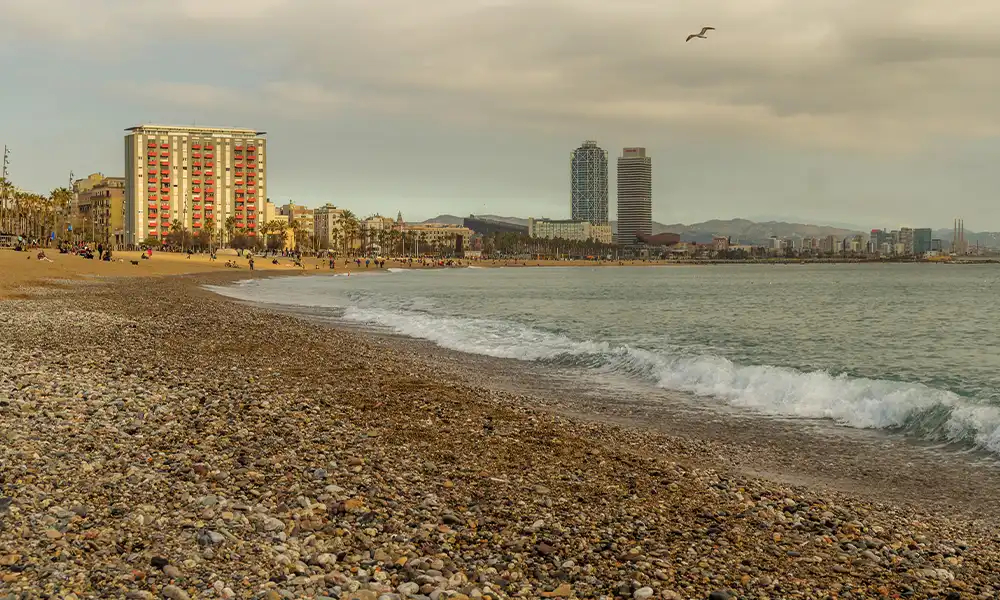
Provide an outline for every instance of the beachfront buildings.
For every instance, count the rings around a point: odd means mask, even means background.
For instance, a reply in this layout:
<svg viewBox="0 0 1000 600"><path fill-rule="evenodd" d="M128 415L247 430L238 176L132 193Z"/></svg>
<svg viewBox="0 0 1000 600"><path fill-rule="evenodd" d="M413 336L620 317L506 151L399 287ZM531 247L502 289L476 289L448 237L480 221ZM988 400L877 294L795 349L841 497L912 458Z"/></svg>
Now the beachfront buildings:
<svg viewBox="0 0 1000 600"><path fill-rule="evenodd" d="M651 158L646 155L646 149L641 147L624 148L617 162L617 206L618 212L617 237L619 245L626 247L640 245L638 236L652 236L652 175Z"/></svg>
<svg viewBox="0 0 1000 600"><path fill-rule="evenodd" d="M279 208L279 218L283 218L287 220L289 227L292 227L295 223L295 228L304 232L308 235L314 235L315 231L314 210L305 206L290 202Z"/></svg>
<svg viewBox="0 0 1000 600"><path fill-rule="evenodd" d="M597 146L596 141L588 140L571 153L571 219L577 221L585 221L595 225L609 225L608 196L608 152Z"/></svg>
<svg viewBox="0 0 1000 600"><path fill-rule="evenodd" d="M340 248L344 230L344 219L345 209L339 208L332 204L328 203L313 210L314 233L318 249L335 249Z"/></svg>
<svg viewBox="0 0 1000 600"><path fill-rule="evenodd" d="M586 221L572 220L557 220L528 218L528 235L533 238L552 239L561 239L569 241L587 241L591 240L606 244L610 244L612 240L612 234L610 225L595 225Z"/></svg>
<svg viewBox="0 0 1000 600"><path fill-rule="evenodd" d="M127 129L125 140L125 243L134 244L163 240L175 222L196 234L209 226L218 232L230 218L236 234L257 235L267 193L265 133L250 129L142 125Z"/></svg>
<svg viewBox="0 0 1000 600"><path fill-rule="evenodd" d="M118 248L126 244L124 223L125 219L125 196L126 180L122 177L107 177L100 175L100 181L93 182L93 174L88 180L92 185L79 186L82 191L74 194L75 211L73 215L74 239L86 239L111 245Z"/></svg>

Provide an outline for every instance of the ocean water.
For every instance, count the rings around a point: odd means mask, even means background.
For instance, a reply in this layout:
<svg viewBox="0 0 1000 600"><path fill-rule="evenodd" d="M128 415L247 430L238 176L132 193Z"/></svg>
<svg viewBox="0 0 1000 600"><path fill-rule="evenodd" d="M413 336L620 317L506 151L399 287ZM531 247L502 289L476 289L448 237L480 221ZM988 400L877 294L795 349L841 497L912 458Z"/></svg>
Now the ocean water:
<svg viewBox="0 0 1000 600"><path fill-rule="evenodd" d="M826 420L844 427L895 431L927 441L958 443L1000 454L1000 269L993 266L917 265L738 265L703 267L468 269L417 271L394 269L376 275L261 279L211 289L242 300L327 312L333 318L430 341L447 349L574 370L597 381L630 386L630 390L670 390L704 404L772 416Z"/></svg>

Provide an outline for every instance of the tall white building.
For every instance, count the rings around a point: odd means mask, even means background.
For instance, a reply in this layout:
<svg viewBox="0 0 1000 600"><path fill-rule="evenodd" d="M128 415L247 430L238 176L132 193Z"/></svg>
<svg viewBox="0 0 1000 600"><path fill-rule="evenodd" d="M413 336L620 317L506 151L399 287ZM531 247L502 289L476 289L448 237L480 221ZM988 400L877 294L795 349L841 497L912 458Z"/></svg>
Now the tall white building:
<svg viewBox="0 0 1000 600"><path fill-rule="evenodd" d="M145 125L129 128L125 137L125 243L138 244L148 240L162 240L170 231L171 224L176 220L196 234L211 221L219 232L231 216L236 233L256 237L267 197L265 133L247 129L215 128Z"/></svg>
<svg viewBox="0 0 1000 600"><path fill-rule="evenodd" d="M647 236L652 235L652 175L651 158L646 156L646 149L638 147L623 148L622 156L618 158L617 173L618 243L624 247L638 245L637 235L642 234Z"/></svg>

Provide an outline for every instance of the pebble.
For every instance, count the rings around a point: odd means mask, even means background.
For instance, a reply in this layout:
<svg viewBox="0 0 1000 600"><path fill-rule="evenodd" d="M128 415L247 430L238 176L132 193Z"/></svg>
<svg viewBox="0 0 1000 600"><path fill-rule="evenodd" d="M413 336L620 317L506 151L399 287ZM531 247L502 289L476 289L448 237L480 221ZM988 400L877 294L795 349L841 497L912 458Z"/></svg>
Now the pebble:
<svg viewBox="0 0 1000 600"><path fill-rule="evenodd" d="M679 598L796 597L989 597L1000 589L999 556L988 514L978 521L809 490L678 461L709 452L705 443L561 416L541 409L537 399L465 384L404 343L318 325L231 302L194 287L211 279L164 278L81 288L72 295L0 302L0 436L0 464L6 481L26 482L0 491L0 588L16 597L34 597L36 589L53 598L247 598L262 599L449 600L529 598ZM482 423L488 415L492 434L485 438ZM305 359L286 349L309 349Z"/></svg>

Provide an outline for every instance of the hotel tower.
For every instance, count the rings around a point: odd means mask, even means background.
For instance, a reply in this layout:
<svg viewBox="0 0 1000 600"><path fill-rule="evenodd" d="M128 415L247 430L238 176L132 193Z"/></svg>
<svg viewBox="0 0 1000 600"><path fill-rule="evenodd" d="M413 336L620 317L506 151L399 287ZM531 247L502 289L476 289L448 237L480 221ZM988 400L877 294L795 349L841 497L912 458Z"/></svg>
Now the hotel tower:
<svg viewBox="0 0 1000 600"><path fill-rule="evenodd" d="M186 127L144 125L128 128L125 138L125 241L130 244L140 244L147 240L162 240L175 220L196 235L210 221L219 232L229 217L233 218L236 233L255 236L266 200L266 142L263 132L245 129Z"/></svg>

